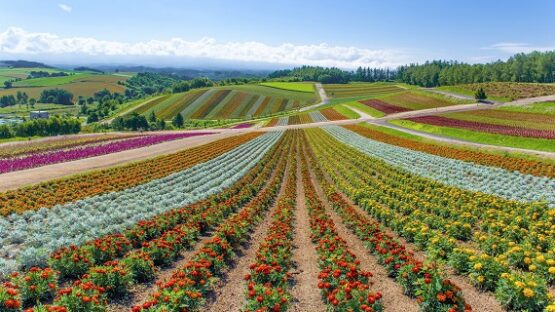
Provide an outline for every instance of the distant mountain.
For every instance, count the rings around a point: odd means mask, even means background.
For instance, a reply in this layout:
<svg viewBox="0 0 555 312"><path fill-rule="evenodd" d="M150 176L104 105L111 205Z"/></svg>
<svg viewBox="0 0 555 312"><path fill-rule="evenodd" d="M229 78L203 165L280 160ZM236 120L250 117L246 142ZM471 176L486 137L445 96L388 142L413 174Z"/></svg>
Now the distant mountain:
<svg viewBox="0 0 555 312"><path fill-rule="evenodd" d="M149 72L169 75L178 77L185 80L204 77L214 80L221 80L231 78L256 78L265 77L272 71L266 70L233 70L201 69L191 69L185 68L163 67L161 68L145 66L118 66L102 65L96 67L105 71L110 72Z"/></svg>
<svg viewBox="0 0 555 312"><path fill-rule="evenodd" d="M75 71L86 71L99 73L103 74L104 72L104 71L97 69L83 66L79 66L74 68Z"/></svg>
<svg viewBox="0 0 555 312"><path fill-rule="evenodd" d="M43 63L30 61L22 60L1 60L0 63L0 67L4 67L23 68L33 68L37 67L46 68L54 68L54 67L47 65Z"/></svg>

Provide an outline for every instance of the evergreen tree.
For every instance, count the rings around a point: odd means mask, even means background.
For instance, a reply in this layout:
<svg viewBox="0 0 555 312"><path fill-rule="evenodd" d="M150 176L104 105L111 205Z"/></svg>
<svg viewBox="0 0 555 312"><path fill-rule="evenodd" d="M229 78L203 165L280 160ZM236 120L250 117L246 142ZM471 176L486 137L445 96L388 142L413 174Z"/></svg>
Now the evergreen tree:
<svg viewBox="0 0 555 312"><path fill-rule="evenodd" d="M180 112L172 119L172 124L176 127L178 128L182 128L184 124L184 119Z"/></svg>

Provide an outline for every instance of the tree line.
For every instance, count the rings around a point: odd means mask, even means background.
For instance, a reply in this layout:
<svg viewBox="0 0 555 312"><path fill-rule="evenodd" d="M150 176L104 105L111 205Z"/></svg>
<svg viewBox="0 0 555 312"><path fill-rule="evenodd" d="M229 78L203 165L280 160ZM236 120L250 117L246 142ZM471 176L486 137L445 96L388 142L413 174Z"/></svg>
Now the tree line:
<svg viewBox="0 0 555 312"><path fill-rule="evenodd" d="M15 124L6 124L0 125L0 138L24 137L41 136L49 136L80 133L81 129L81 122L75 118L70 118L53 117L46 119L34 119Z"/></svg>
<svg viewBox="0 0 555 312"><path fill-rule="evenodd" d="M354 71L346 71L336 68L327 68L315 66L305 66L275 71L268 75L268 79L274 79L292 81L317 81L323 83L347 83L351 81L371 82L388 81L397 81L427 87L434 87L444 85L452 85L469 83L492 82L516 82L539 83L555 83L555 51L543 52L522 53L517 54L504 61L500 60L484 64L471 64L455 61L434 60L419 64L404 65L394 69L370 68L359 67Z"/></svg>

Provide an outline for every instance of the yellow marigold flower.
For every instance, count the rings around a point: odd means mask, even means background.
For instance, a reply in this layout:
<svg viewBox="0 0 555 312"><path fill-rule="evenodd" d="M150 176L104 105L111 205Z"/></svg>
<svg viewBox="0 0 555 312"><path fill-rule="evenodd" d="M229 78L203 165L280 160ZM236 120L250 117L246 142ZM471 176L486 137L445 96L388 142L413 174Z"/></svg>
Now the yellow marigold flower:
<svg viewBox="0 0 555 312"><path fill-rule="evenodd" d="M525 285L524 283L520 281L517 281L513 284L519 288L523 288Z"/></svg>
<svg viewBox="0 0 555 312"><path fill-rule="evenodd" d="M486 254L482 254L481 256L480 254L480 258L483 260L485 260L489 258L490 257Z"/></svg>
<svg viewBox="0 0 555 312"><path fill-rule="evenodd" d="M525 297L530 298L534 296L534 292L533 290L529 288L525 288L524 290L523 288L523 293Z"/></svg>
<svg viewBox="0 0 555 312"><path fill-rule="evenodd" d="M546 307L546 312L555 312L555 304L552 304Z"/></svg>
<svg viewBox="0 0 555 312"><path fill-rule="evenodd" d="M537 267L536 265L531 265L528 267L529 271L533 272L536 271Z"/></svg>
<svg viewBox="0 0 555 312"><path fill-rule="evenodd" d="M545 257L542 255L540 255L536 257L536 261L540 263L546 262L545 261Z"/></svg>
<svg viewBox="0 0 555 312"><path fill-rule="evenodd" d="M549 267L548 272L551 274L555 275L555 267Z"/></svg>
<svg viewBox="0 0 555 312"><path fill-rule="evenodd" d="M485 277L481 275L477 277L477 279L479 283L483 283L485 279Z"/></svg>
<svg viewBox="0 0 555 312"><path fill-rule="evenodd" d="M474 269L476 270L480 270L483 266L482 264L478 262L479 263L474 264Z"/></svg>
<svg viewBox="0 0 555 312"><path fill-rule="evenodd" d="M506 279L509 277L509 274L505 272L501 274L501 278Z"/></svg>
<svg viewBox="0 0 555 312"><path fill-rule="evenodd" d="M555 264L555 260L552 259L548 259L546 262L547 264L551 266Z"/></svg>
<svg viewBox="0 0 555 312"><path fill-rule="evenodd" d="M525 257L524 260L524 261L526 264L530 264L531 263L531 259L529 257Z"/></svg>

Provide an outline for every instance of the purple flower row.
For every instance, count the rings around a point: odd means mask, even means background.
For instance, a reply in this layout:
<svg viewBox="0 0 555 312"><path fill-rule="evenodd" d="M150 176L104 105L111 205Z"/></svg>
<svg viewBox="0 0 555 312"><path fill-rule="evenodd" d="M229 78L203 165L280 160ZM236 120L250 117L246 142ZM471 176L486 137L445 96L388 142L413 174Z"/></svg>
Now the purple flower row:
<svg viewBox="0 0 555 312"><path fill-rule="evenodd" d="M149 135L116 141L105 144L97 145L91 145L68 149L47 152L28 155L23 157L16 158L0 159L0 173L3 173L31 168L57 163L65 162L128 150L156 144L173 140L202 135L212 134L214 132L196 132L194 133L180 133L153 135Z"/></svg>
<svg viewBox="0 0 555 312"><path fill-rule="evenodd" d="M242 129L251 127L254 124L250 123L243 123L236 125L231 128L233 129Z"/></svg>

